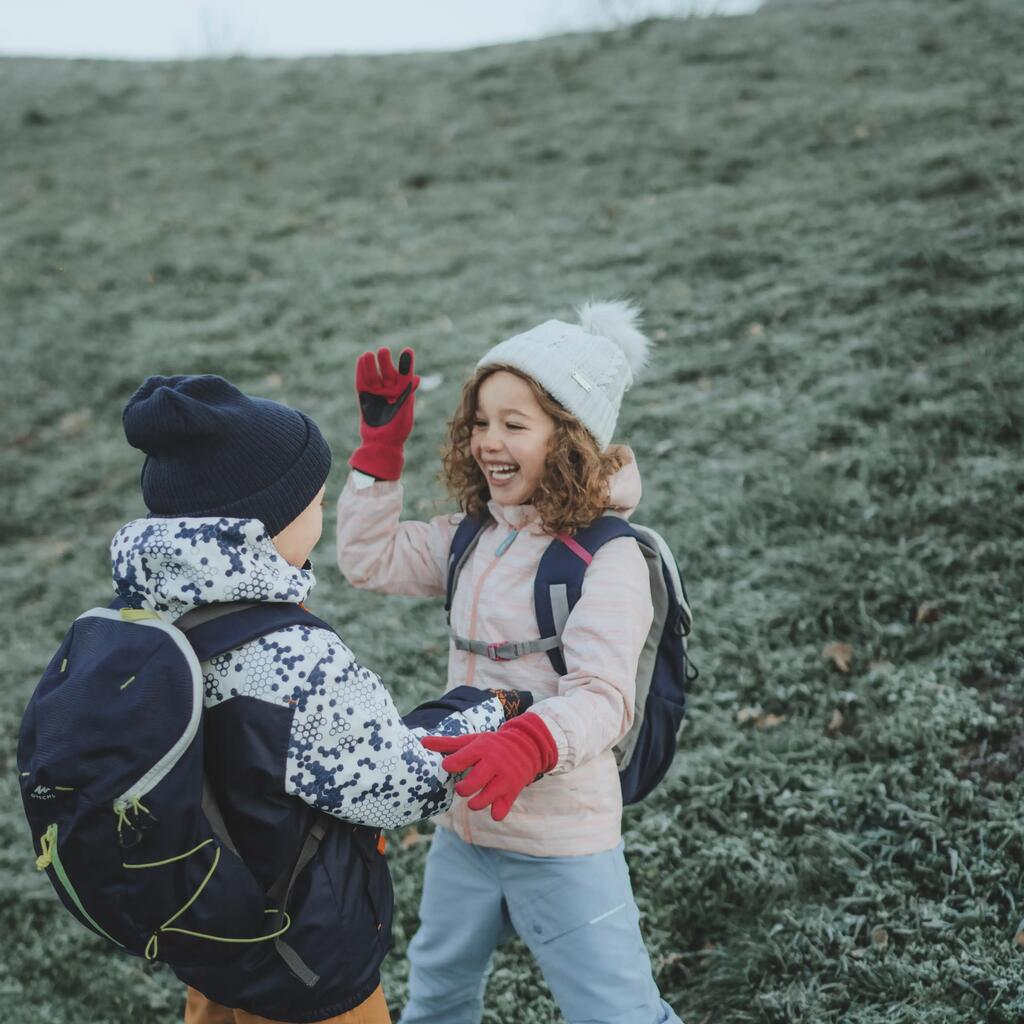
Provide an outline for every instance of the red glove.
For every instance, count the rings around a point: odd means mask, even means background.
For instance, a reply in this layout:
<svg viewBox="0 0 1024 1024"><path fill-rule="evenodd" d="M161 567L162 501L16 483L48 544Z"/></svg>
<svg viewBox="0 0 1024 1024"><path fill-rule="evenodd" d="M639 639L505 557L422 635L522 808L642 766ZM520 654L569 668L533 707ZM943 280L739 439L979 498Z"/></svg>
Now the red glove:
<svg viewBox="0 0 1024 1024"><path fill-rule="evenodd" d="M398 480L404 461L403 446L412 429L414 416L414 393L421 379L413 373L414 352L408 348L402 350L396 371L389 348L381 347L376 354L366 351L357 362L355 381L361 412L360 434L362 442L348 462L354 468L382 480Z"/></svg>
<svg viewBox="0 0 1024 1024"><path fill-rule="evenodd" d="M467 805L474 811L491 805L491 816L496 821L503 820L521 791L541 774L555 767L558 757L555 741L542 718L534 713L526 713L502 725L496 732L469 734L458 736L426 736L421 739L422 746L434 751L449 754L442 762L442 768L453 774L472 768L454 788L463 797L474 795Z"/></svg>

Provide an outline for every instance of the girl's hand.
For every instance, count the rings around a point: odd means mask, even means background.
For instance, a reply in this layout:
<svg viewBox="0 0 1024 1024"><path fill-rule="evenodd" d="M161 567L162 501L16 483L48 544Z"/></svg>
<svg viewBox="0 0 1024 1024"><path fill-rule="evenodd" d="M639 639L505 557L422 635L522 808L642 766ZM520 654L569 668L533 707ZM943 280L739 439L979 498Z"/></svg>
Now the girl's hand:
<svg viewBox="0 0 1024 1024"><path fill-rule="evenodd" d="M421 739L422 745L428 749L450 755L442 761L442 767L453 775L471 768L454 789L460 796L472 796L468 803L470 810L481 810L490 805L492 820L503 820L523 788L554 767L558 758L555 742L541 716L529 712L506 723L497 732L469 734L458 736L426 736Z"/></svg>
<svg viewBox="0 0 1024 1024"><path fill-rule="evenodd" d="M362 442L348 462L353 468L383 480L398 480L404 461L404 443L411 432L414 419L414 393L421 379L413 373L414 353L411 348L404 349L400 355L398 369L394 366L389 348L383 347L375 353L367 351L359 359L356 367L355 382L360 408L360 434Z"/></svg>

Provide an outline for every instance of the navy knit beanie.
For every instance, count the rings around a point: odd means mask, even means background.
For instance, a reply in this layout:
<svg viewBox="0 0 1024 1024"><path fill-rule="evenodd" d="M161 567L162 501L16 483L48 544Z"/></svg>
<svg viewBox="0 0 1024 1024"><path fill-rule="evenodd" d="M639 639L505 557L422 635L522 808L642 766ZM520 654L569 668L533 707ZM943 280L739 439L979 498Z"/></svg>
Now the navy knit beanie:
<svg viewBox="0 0 1024 1024"><path fill-rule="evenodd" d="M213 374L148 377L125 406L122 419L129 444L147 453L141 476L143 499L154 516L216 516L260 519L272 537L279 533L310 504L327 478L331 463L331 450L314 422L302 413L272 401L248 396L224 379Z"/></svg>

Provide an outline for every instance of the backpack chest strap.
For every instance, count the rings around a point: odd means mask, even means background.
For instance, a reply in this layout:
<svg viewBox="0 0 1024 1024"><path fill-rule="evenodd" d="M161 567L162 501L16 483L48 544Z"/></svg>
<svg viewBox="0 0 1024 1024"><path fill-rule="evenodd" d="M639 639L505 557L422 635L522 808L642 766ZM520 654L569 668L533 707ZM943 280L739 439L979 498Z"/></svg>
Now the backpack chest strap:
<svg viewBox="0 0 1024 1024"><path fill-rule="evenodd" d="M511 661L531 653L546 652L560 646L560 636L523 641L488 642L468 639L453 633L452 639L456 649L483 656L493 661Z"/></svg>

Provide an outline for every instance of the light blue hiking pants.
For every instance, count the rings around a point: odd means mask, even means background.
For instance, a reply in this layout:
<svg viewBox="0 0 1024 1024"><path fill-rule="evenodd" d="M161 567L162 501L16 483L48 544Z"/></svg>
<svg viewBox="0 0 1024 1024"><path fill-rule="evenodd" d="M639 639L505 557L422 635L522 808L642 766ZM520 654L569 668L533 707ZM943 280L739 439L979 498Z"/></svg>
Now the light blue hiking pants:
<svg viewBox="0 0 1024 1024"><path fill-rule="evenodd" d="M484 990L494 948L515 931L531 950L568 1024L682 1024L679 1018L660 997L641 934L622 844L610 851L578 857L537 857L467 844L447 829L438 827L428 856L420 911L421 925L409 947L410 997L398 1024L480 1024Z"/></svg>

